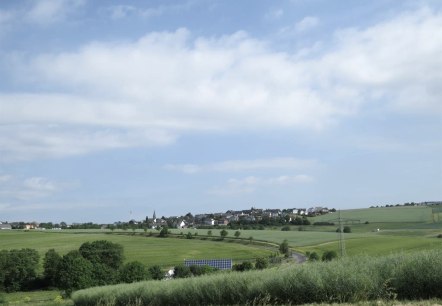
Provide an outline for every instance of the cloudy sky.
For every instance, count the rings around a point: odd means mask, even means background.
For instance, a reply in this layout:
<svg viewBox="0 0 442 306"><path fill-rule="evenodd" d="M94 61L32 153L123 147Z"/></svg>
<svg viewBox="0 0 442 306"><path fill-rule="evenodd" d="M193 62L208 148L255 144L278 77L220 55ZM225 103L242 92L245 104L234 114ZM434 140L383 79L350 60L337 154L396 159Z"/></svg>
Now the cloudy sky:
<svg viewBox="0 0 442 306"><path fill-rule="evenodd" d="M89 1L83 0L0 1L0 221L107 222L144 218L155 210L158 216L225 211L229 209L304 207L319 205L341 209L416 201L442 200L442 3L438 1L375 0L370 1L288 0Z"/></svg>

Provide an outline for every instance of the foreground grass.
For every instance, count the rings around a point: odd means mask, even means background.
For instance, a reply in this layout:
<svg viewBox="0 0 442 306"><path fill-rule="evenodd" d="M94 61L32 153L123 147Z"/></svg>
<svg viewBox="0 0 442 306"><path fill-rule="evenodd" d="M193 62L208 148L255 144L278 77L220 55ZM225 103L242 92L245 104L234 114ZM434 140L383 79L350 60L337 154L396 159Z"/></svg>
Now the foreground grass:
<svg viewBox="0 0 442 306"><path fill-rule="evenodd" d="M223 273L196 278L174 280L161 282L153 281L131 284L92 288L75 292L72 296L75 305L197 305L268 304L344 303L355 303L363 301L390 300L412 300L442 298L442 251L423 251L410 254L400 254L383 257L350 257L327 263L310 263L303 265L287 265L277 268L261 271L253 271L241 273Z"/></svg>
<svg viewBox="0 0 442 306"><path fill-rule="evenodd" d="M0 305L12 305L16 306L27 305L36 305L47 306L56 305L67 306L73 305L73 301L69 299L65 299L61 296L59 291L53 290L49 290L47 291L18 292L12 293L0 293Z"/></svg>

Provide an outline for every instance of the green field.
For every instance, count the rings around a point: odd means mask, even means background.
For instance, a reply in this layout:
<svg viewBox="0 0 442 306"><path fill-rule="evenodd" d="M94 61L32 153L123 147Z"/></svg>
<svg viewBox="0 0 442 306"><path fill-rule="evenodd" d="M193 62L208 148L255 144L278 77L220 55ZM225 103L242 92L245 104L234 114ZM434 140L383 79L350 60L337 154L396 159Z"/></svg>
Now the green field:
<svg viewBox="0 0 442 306"><path fill-rule="evenodd" d="M345 210L341 211L341 217L343 218L360 220L362 224L367 221L371 223L381 223L385 222L390 223L426 223L432 221L432 211L431 207L423 206L402 206L400 207L392 207L357 209ZM332 213L311 218L312 222L325 221L333 220L338 218L338 212Z"/></svg>
<svg viewBox="0 0 442 306"><path fill-rule="evenodd" d="M138 235L123 235L100 233L76 233L68 231L63 232L33 231L0 231L1 249L14 249L29 248L36 249L40 254L43 257L47 250L52 248L61 254L64 254L71 250L78 249L82 243L87 241L102 240L106 240L123 245L126 261L131 261L136 260L148 265L159 265L166 268L183 263L183 259L204 259L231 258L236 261L256 258L262 256L268 256L271 252L265 249L242 244L208 241L193 239L162 238L154 237L146 237Z"/></svg>
<svg viewBox="0 0 442 306"><path fill-rule="evenodd" d="M199 239L188 239L145 237L143 232L124 232L67 230L59 231L0 231L1 249L18 249L26 247L36 249L43 257L47 250L52 248L61 254L78 248L84 242L104 239L124 246L126 261L137 260L147 265L157 264L166 268L182 263L184 259L221 258L231 258L238 261L269 255L272 251L255 244L247 244L250 236L254 242L265 241L271 243L276 246L286 239L291 248L300 252L315 251L322 252L331 249L337 250L339 236L336 232L337 222L335 226L303 226L303 231L298 231L299 226L291 226L291 231L281 231L279 227L263 230L240 230L240 239L234 239L235 230L228 230L228 235L225 241L211 241L220 237L220 230L212 229L212 236L208 237L208 229L185 229L181 230L173 229L171 233L184 235L189 232ZM435 237L442 232L442 223L432 223L431 208L427 207L394 207L390 208L355 209L341 212L341 218L362 220L359 222L347 221L353 232L344 235L347 254L351 256L360 254L381 255L404 251L420 249L433 249L442 250L442 240ZM316 217L310 219L312 223L319 221L329 221L337 218L338 214L334 213ZM227 243L234 241L243 243Z"/></svg>

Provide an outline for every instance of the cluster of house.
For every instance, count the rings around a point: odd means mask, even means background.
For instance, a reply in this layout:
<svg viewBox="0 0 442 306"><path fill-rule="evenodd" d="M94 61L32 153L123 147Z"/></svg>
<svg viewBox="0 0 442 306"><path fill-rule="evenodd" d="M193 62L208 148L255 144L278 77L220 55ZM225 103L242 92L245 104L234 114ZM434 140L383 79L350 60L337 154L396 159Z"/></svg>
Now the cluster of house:
<svg viewBox="0 0 442 306"><path fill-rule="evenodd" d="M10 223L6 222L1 222L0 220L0 230L9 230L15 228L16 228L20 225L20 227L21 227L28 230L31 229L37 229L38 227L38 223L35 223L35 222L22 225L17 222Z"/></svg>
<svg viewBox="0 0 442 306"><path fill-rule="evenodd" d="M229 210L224 213L213 213L197 214L193 216L189 214L183 217L170 217L166 219L157 219L154 212L152 227L164 226L171 226L179 228L185 228L191 226L226 226L231 222L243 221L248 222L258 222L266 218L273 219L278 219L283 218L289 222L300 216L312 216L329 213L329 209L325 207L312 207L307 209L305 208L277 209L264 209L252 208L248 210L239 210L241 211Z"/></svg>
<svg viewBox="0 0 442 306"><path fill-rule="evenodd" d="M308 216L312 216L329 213L329 211L326 207L319 207L304 208L278 209L263 209L253 208L246 210L229 210L224 213L215 213L197 214L194 216L189 213L187 215L179 217L167 217L157 218L154 210L152 219L141 222L132 220L128 223L132 225L137 225L140 223L146 223L153 228L157 228L166 226L170 227L181 228L201 226L226 226L231 222L236 222L240 221L249 222L258 222L266 218L269 219L280 219L282 218L289 222L298 217ZM14 223L0 222L0 229L24 228L25 229L40 229L39 224L34 222L28 224L22 223L14 225ZM62 229L57 226L48 228L57 229ZM101 228L107 228L109 225L102 225ZM113 225L120 224L122 222L118 222ZM63 227L71 227L66 225Z"/></svg>

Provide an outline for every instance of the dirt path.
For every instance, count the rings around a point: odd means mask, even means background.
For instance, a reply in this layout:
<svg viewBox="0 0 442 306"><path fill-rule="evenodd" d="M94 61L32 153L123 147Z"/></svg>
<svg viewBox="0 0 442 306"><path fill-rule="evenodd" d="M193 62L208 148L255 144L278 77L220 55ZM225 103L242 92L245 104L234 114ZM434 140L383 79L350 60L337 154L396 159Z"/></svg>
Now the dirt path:
<svg viewBox="0 0 442 306"><path fill-rule="evenodd" d="M304 255L300 253L292 252L292 256L295 261L300 264L304 263L307 259L308 258Z"/></svg>

